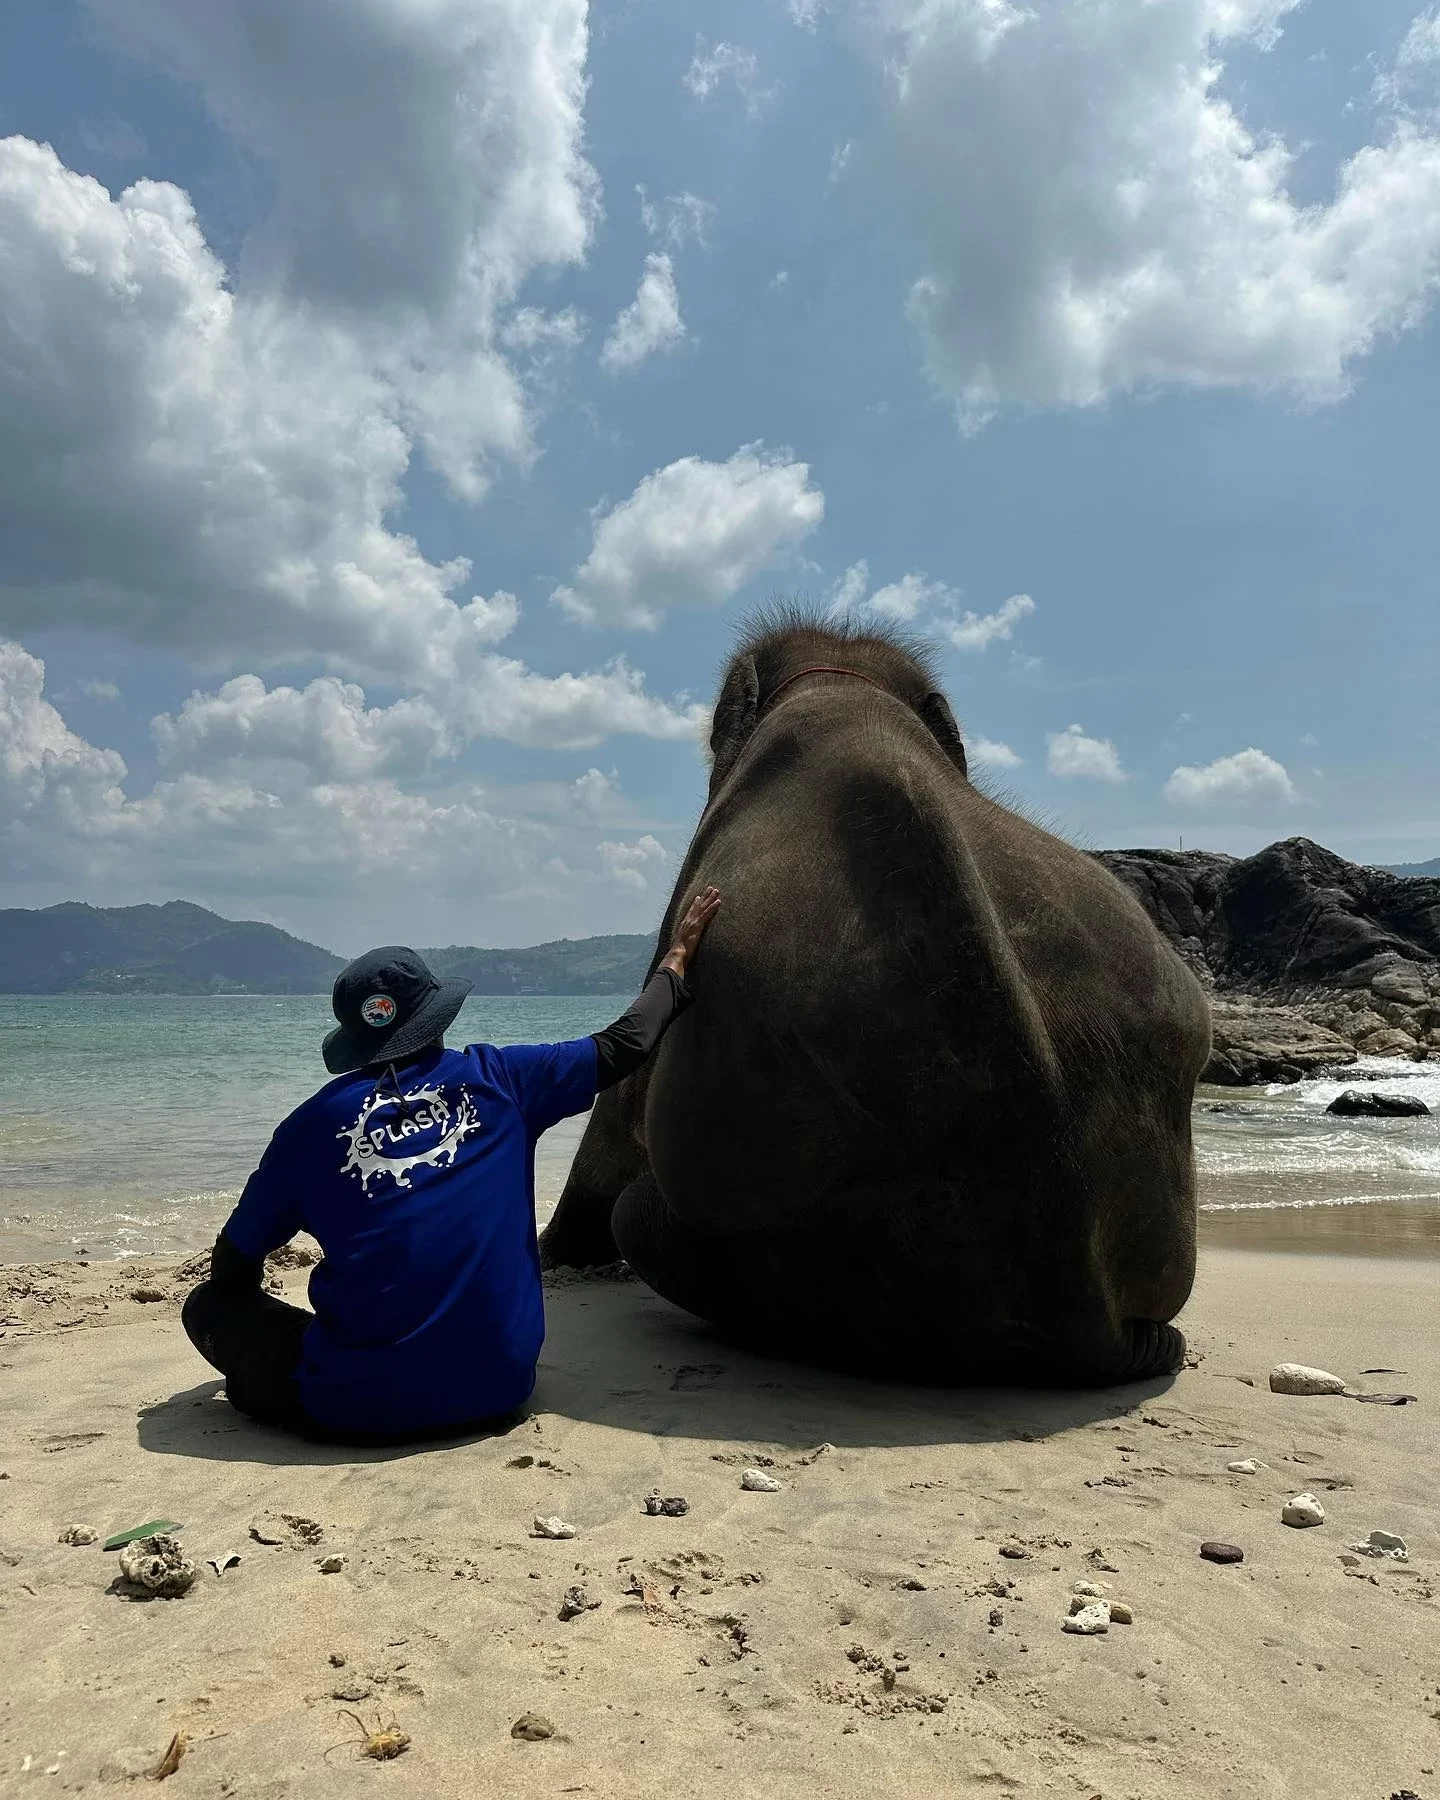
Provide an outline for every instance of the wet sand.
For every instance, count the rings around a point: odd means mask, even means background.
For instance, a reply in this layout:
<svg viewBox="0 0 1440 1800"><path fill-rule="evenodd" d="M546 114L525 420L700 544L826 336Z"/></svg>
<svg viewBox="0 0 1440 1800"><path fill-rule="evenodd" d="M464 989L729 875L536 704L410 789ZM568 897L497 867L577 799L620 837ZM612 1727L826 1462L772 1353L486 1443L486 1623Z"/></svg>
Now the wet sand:
<svg viewBox="0 0 1440 1800"><path fill-rule="evenodd" d="M1309 1201L1286 1205L1257 1204L1253 1210L1200 1211L1200 1240L1202 1247L1297 1254L1358 1256L1388 1259L1440 1259L1440 1210L1426 1195L1419 1204L1388 1200L1330 1204Z"/></svg>
<svg viewBox="0 0 1440 1800"><path fill-rule="evenodd" d="M176 1264L5 1269L0 1382L0 1793L102 1792L155 1765L177 1729L190 1740L173 1792L219 1797L350 1796L375 1781L394 1795L881 1796L1034 1794L1112 1800L1354 1800L1440 1793L1440 1525L1433 1499L1440 1397L1440 1262L1369 1257L1262 1255L1209 1247L1186 1318L1194 1362L1174 1381L1096 1394L960 1393L880 1386L741 1354L634 1282L569 1282L550 1291L550 1333L532 1418L505 1437L399 1452L322 1450L258 1428L232 1414L179 1329ZM245 1559L177 1601L136 1602L109 1592L116 1558L55 1541L73 1521L107 1532L160 1515L180 1520L189 1554ZM1282 1358L1314 1362L1364 1385L1415 1392L1420 1404L1396 1408L1270 1394L1265 1372ZM1072 1584L1084 1578L1134 1606L1134 1622L1089 1639L1062 1632ZM410 1748L382 1769L363 1762L352 1714L408 1733ZM1358 1559L1347 1546L1378 1526L1409 1540L1408 1564ZM1282 1500L1307 1487L1325 1503L1325 1524L1301 1531L1280 1523ZM1244 1547L1239 1567L1201 1561L1198 1544L1215 1537ZM573 1521L574 1541L532 1539L536 1512ZM689 1500L683 1518L645 1516L650 1491ZM562 1596L577 1583L599 1607L562 1622ZM527 1711L554 1724L544 1742L510 1735ZM781 1492L741 1492L749 1465L767 1466ZM1226 1472L1242 1456L1267 1465L1253 1476ZM347 1558L338 1574L316 1566L327 1551Z"/></svg>

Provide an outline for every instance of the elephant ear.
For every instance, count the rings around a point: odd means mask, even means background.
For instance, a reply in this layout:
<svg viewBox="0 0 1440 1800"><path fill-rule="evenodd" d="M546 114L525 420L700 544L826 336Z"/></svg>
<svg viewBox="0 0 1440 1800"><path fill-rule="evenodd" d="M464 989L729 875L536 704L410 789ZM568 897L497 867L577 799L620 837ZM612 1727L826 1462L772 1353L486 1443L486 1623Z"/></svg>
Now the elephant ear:
<svg viewBox="0 0 1440 1800"><path fill-rule="evenodd" d="M959 730L951 709L944 695L937 691L931 691L917 709L921 718L936 741L960 773L968 778L968 767L966 754Z"/></svg>
<svg viewBox="0 0 1440 1800"><path fill-rule="evenodd" d="M711 791L724 780L756 725L758 712L759 686L754 658L747 655L737 659L730 667L715 706L710 742L712 756Z"/></svg>

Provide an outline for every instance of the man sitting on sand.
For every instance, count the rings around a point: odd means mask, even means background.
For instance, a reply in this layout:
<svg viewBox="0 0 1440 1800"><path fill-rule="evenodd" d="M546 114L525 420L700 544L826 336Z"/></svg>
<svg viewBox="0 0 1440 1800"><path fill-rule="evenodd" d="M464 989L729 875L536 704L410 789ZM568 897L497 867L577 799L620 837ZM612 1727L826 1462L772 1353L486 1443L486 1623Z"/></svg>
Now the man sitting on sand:
<svg viewBox="0 0 1440 1800"><path fill-rule="evenodd" d="M330 1438L373 1439L452 1432L497 1422L523 1404L532 1389L545 1326L534 1216L534 1150L540 1134L642 1065L690 997L683 976L720 899L708 888L689 905L668 954L627 1013L598 1034L558 1044L446 1049L443 1036L469 992L469 981L437 979L414 950L372 950L343 969L332 991L337 1027L323 1041L324 1064L338 1076L282 1122L215 1243L210 1276L187 1297L182 1322L194 1346L225 1378L230 1403L260 1421ZM311 1313L263 1292L263 1258L303 1229L318 1239L325 1254L310 1279Z"/></svg>

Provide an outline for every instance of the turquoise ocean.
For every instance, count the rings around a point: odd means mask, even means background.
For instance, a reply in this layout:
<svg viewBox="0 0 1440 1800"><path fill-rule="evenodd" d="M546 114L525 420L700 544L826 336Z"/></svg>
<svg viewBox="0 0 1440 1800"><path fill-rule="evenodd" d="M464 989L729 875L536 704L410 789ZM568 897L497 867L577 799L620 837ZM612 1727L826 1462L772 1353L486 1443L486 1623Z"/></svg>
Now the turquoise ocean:
<svg viewBox="0 0 1440 1800"><path fill-rule="evenodd" d="M0 995L0 1262L187 1252L212 1241L279 1120L328 1080L318 1046L333 1022L328 996L133 997ZM452 1044L564 1040L599 1030L626 1009L633 995L577 997L470 997L446 1038ZM544 1217L554 1208L585 1120L566 1121L542 1139L537 1156L537 1203Z"/></svg>
<svg viewBox="0 0 1440 1800"><path fill-rule="evenodd" d="M187 1253L210 1242L280 1118L326 1080L318 1045L331 1020L327 996L129 997L0 995L0 1262ZM1440 1065L1369 1061L1335 1079L1261 1090L1202 1090L1194 1111L1204 1238L1270 1248L1440 1255ZM448 1037L452 1043L546 1041L585 1035L619 1015L631 995L581 997L471 997ZM1433 1117L1410 1120L1345 1120L1326 1115L1325 1106L1345 1085L1362 1085L1415 1094L1432 1105ZM577 1118L546 1135L537 1155L537 1203L543 1221L557 1200L585 1122Z"/></svg>

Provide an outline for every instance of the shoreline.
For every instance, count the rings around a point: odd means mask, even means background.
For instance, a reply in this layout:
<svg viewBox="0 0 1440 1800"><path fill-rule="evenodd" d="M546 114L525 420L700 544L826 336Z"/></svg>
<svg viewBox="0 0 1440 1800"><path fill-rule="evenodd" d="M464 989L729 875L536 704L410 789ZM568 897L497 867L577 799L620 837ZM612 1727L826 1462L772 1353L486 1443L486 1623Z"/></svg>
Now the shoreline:
<svg viewBox="0 0 1440 1800"><path fill-rule="evenodd" d="M1197 1231L1201 1250L1238 1250L1266 1254L1308 1254L1406 1260L1440 1260L1440 1208L1428 1192L1411 1201L1363 1197L1270 1202L1200 1202ZM198 1232L175 1233L186 1240L163 1250L142 1250L107 1256L61 1248L37 1238L35 1253L0 1254L0 1271L67 1270L104 1265L127 1269L179 1261L209 1249L234 1200L213 1211L213 1224ZM539 1198L537 1221L542 1229L559 1197L559 1184L553 1193ZM21 1235L12 1226L8 1234L14 1242Z"/></svg>
<svg viewBox="0 0 1440 1800"><path fill-rule="evenodd" d="M262 1800L355 1793L355 1727L396 1723L412 1744L378 1779L407 1800L474 1793L723 1796L1104 1795L1107 1800L1341 1800L1437 1787L1440 1534L1431 1485L1440 1447L1440 1266L1427 1262L1206 1250L1185 1325L1193 1356L1177 1379L1087 1394L885 1386L741 1352L631 1279L548 1282L549 1334L531 1417L505 1436L381 1451L306 1445L235 1416L179 1329L180 1264L154 1262L155 1301L115 1294L117 1266L57 1270L67 1300L24 1297L38 1324L0 1339L7 1403L0 1421L0 1786L57 1767L56 1791L91 1791L154 1767L177 1729L190 1737L182 1779L194 1792ZM134 1604L109 1591L115 1558L55 1541L72 1522L107 1532L156 1516L177 1519L201 1578L183 1601ZM1400 1385L1421 1403L1395 1408L1270 1394L1265 1371L1281 1359L1314 1363L1368 1386ZM1072 1584L1084 1578L1134 1607L1134 1622L1090 1639L1061 1631ZM1377 1527L1407 1539L1408 1563L1366 1562L1347 1547ZM1328 1516L1311 1531L1282 1525L1280 1503L1303 1488L1320 1496ZM569 1543L530 1537L533 1515L558 1513L578 1528ZM1244 1564L1220 1568L1197 1557L1210 1537L1242 1545ZM740 1470L769 1462L781 1492L740 1492ZM684 1518L645 1517L644 1495L686 1496ZM510 1735L527 1711L554 1723L546 1742ZM562 1595L578 1584L599 1607L562 1621ZM243 1561L219 1579L202 1561L234 1550ZM291 1298L304 1297L302 1269L282 1275ZM1247 1455L1266 1465L1252 1476L1226 1470ZM318 1556L345 1556L340 1573L320 1574Z"/></svg>

